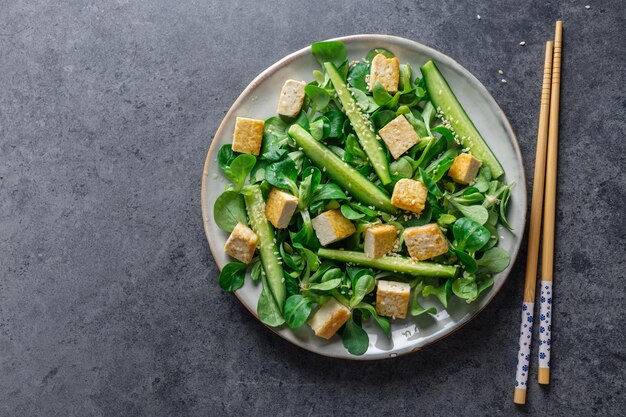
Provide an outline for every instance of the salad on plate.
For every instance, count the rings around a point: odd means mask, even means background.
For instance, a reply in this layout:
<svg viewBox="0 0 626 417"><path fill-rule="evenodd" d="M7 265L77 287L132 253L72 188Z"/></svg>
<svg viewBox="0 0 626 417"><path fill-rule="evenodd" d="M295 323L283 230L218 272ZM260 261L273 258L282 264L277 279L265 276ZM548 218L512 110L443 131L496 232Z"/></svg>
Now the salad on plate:
<svg viewBox="0 0 626 417"><path fill-rule="evenodd" d="M425 62L415 73L409 64L400 62L392 51L377 47L359 61L348 61L346 47L340 40L315 43L310 48L320 67L312 71L313 81L285 80L277 105L277 115L266 120L237 116L232 143L220 147L216 163L231 182L213 204L215 224L230 235L223 250L233 259L221 269L219 284L224 291L233 292L241 288L247 276L262 285L256 315L269 327L287 326L293 329L308 325L319 338L330 339L338 335L351 355L363 355L368 349L369 337L362 324L371 320L389 336L393 320L438 313L436 308L422 307L424 297L435 297L445 310L452 296L471 303L493 285L493 275L507 268L511 255L499 246L498 224L511 230L505 214L513 185L503 181L504 169L465 112L434 61Z"/></svg>

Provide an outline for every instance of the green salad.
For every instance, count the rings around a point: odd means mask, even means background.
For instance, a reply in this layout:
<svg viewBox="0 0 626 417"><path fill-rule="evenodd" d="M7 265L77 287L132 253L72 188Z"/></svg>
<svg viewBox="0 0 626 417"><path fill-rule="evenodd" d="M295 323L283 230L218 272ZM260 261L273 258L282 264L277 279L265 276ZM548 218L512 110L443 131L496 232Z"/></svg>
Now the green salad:
<svg viewBox="0 0 626 417"><path fill-rule="evenodd" d="M218 151L217 163L231 183L215 202L214 209L215 224L230 235L223 250L234 260L223 267L219 279L220 288L231 293L241 288L247 275L262 286L257 308L258 318L268 326L311 327L315 335L328 340L338 334L351 355L365 354L370 340L362 325L369 320L390 336L391 320L437 313L437 309L422 307L424 297L433 297L446 309L452 296L471 303L493 285L493 275L508 267L511 256L499 246L498 224L511 230L505 215L513 184L503 183L504 170L464 110L433 60L425 63L418 72L385 49L374 49L359 61L348 61L345 45L337 40L312 44L311 51L321 66L312 72L313 81L286 80L278 99L277 116L265 120L237 117L232 144L223 145Z"/></svg>

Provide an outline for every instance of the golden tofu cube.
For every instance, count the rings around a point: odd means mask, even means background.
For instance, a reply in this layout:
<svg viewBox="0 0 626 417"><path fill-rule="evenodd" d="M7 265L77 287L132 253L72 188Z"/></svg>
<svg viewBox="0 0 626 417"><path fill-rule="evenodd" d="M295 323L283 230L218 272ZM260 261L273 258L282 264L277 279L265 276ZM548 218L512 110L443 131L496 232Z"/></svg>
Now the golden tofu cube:
<svg viewBox="0 0 626 417"><path fill-rule="evenodd" d="M355 233L356 229L354 225L351 221L344 217L339 209L334 209L325 212L312 219L312 225L319 240L322 246L325 246L343 239Z"/></svg>
<svg viewBox="0 0 626 417"><path fill-rule="evenodd" d="M479 169L483 162L468 153L460 153L454 160L447 174L456 182L460 184L470 184L474 182Z"/></svg>
<svg viewBox="0 0 626 417"><path fill-rule="evenodd" d="M347 307L340 303L334 298L332 298L318 309L309 320L308 324L314 331L316 335L328 340L344 325L351 316L351 312Z"/></svg>
<svg viewBox="0 0 626 417"><path fill-rule="evenodd" d="M428 259L447 253L449 248L448 241L437 224L432 223L427 225L410 227L406 229L403 234L404 241L408 249L411 258L420 261Z"/></svg>
<svg viewBox="0 0 626 417"><path fill-rule="evenodd" d="M300 112L304 102L305 96L305 90L306 82L303 81L287 80L282 87L277 108L277 112L279 115L292 118L297 116Z"/></svg>
<svg viewBox="0 0 626 417"><path fill-rule="evenodd" d="M387 58L383 54L378 54L371 60L369 83L369 90L372 92L377 81L384 87L386 91L392 94L396 93L398 90L400 72L399 67L399 61L397 57Z"/></svg>
<svg viewBox="0 0 626 417"><path fill-rule="evenodd" d="M246 118L238 117L237 116L233 139L232 150L236 152L246 153L254 155L259 155L261 147L264 127L264 121Z"/></svg>
<svg viewBox="0 0 626 417"><path fill-rule="evenodd" d="M404 115L400 115L379 130L379 134L387 146L394 159L398 159L403 154L412 147L419 142L420 139L413 127L406 119Z"/></svg>
<svg viewBox="0 0 626 417"><path fill-rule="evenodd" d="M253 257L257 244L257 236L250 228L243 224L238 223L227 240L224 250L226 254L244 263L249 264Z"/></svg>
<svg viewBox="0 0 626 417"><path fill-rule="evenodd" d="M410 297L410 285L407 283L383 280L379 280L377 285L376 300L376 311L378 315L404 319L408 309Z"/></svg>
<svg viewBox="0 0 626 417"><path fill-rule="evenodd" d="M394 206L404 210L410 211L419 214L424 210L428 192L426 187L421 181L417 181L410 179L400 179L395 185L392 196L391 201Z"/></svg>
<svg viewBox="0 0 626 417"><path fill-rule="evenodd" d="M272 223L274 227L280 229L287 228L292 217L298 205L298 198L286 192L280 190L276 188L271 188L265 207L265 214L268 220Z"/></svg>
<svg viewBox="0 0 626 417"><path fill-rule="evenodd" d="M364 251L367 256L371 258L378 258L387 254L394 248L397 238L398 231L395 226L387 224L381 224L370 227L365 231L364 244Z"/></svg>

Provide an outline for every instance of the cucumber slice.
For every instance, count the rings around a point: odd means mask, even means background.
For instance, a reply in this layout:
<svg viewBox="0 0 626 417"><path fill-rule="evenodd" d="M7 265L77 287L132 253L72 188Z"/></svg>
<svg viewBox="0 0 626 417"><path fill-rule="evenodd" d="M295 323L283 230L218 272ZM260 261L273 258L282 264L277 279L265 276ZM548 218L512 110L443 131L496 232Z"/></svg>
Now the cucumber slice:
<svg viewBox="0 0 626 417"><path fill-rule="evenodd" d="M293 138L309 159L321 170L327 173L329 177L357 200L367 206L373 206L377 209L394 215L397 211L397 207L393 206L388 195L375 185L364 176L311 136L305 129L295 123L289 128L288 133Z"/></svg>
<svg viewBox="0 0 626 417"><path fill-rule="evenodd" d="M391 183L391 178L388 161L381 143L377 139L370 121L364 118L364 114L357 107L356 101L352 96L346 84L333 63L325 62L324 66L335 89L345 111L355 131L360 143L368 157L376 173L384 185Z"/></svg>
<svg viewBox="0 0 626 417"><path fill-rule="evenodd" d="M444 265L431 262L420 262L414 261L408 258L389 256L384 256L380 258L369 258L362 252L320 248L317 254L322 258L343 262L351 263L376 269L395 272L428 277L451 278L455 276L457 269L455 266Z"/></svg>
<svg viewBox="0 0 626 417"><path fill-rule="evenodd" d="M425 85L431 100L437 110L443 112L444 116L450 123L463 146L469 148L472 154L490 168L494 179L503 175L504 171L501 165L472 122L434 62L430 60L420 68L423 75Z"/></svg>

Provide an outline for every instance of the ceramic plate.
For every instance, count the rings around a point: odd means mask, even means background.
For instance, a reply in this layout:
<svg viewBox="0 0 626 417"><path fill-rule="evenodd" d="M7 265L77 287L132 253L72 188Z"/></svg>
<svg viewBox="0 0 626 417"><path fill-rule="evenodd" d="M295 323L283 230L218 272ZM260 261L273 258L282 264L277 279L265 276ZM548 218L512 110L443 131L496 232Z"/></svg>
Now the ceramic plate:
<svg viewBox="0 0 626 417"><path fill-rule="evenodd" d="M482 294L478 300L469 305L453 296L447 311L430 298L423 303L427 306L435 305L440 312L435 316L424 315L418 317L392 321L392 338L387 338L374 323L365 323L364 328L369 332L370 344L368 351L362 356L354 356L348 353L337 335L329 341L316 337L307 325L295 331L286 327L272 330L285 339L303 348L322 355L346 359L369 360L387 358L416 351L445 337L469 321L491 302L505 282L519 250L526 219L526 188L521 156L514 132L503 112L483 85L468 71L449 57L433 49L416 42L398 37L383 35L356 35L337 39L346 43L349 60L359 60L373 48L384 47L396 54L402 63L410 63L418 74L420 65L431 59L435 61L470 117L506 170L506 180L516 182L509 205L508 217L516 233L511 233L501 227L499 246L511 253L511 262L509 268L494 277L495 283L491 290ZM218 228L213 218L213 204L227 184L227 179L222 175L216 162L217 152L222 145L232 142L236 116L264 119L274 116L281 87L286 79L312 80L312 70L320 68L311 53L309 46L282 59L264 71L249 84L229 110L215 134L206 158L202 181L201 198L203 222L208 242L216 262L220 270L229 260L222 250L228 235ZM247 278L245 285L234 294L255 317L261 286ZM217 277L212 285L218 290Z"/></svg>

